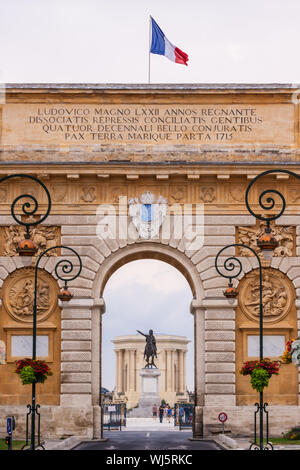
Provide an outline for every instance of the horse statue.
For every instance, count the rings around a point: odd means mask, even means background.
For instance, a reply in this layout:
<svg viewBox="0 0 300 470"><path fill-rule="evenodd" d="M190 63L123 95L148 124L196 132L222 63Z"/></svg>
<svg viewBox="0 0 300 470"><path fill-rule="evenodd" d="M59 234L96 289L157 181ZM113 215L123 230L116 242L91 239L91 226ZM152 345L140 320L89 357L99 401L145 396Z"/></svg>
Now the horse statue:
<svg viewBox="0 0 300 470"><path fill-rule="evenodd" d="M154 362L154 357L158 358L157 357L157 353L156 342L155 338L153 334L153 330L149 330L149 334L148 335L141 332L141 331L137 330L137 332L146 337L146 343L144 353L144 357L146 360L146 364L145 368L153 368L153 367L157 368L157 367ZM150 359L151 357L151 361L150 363Z"/></svg>

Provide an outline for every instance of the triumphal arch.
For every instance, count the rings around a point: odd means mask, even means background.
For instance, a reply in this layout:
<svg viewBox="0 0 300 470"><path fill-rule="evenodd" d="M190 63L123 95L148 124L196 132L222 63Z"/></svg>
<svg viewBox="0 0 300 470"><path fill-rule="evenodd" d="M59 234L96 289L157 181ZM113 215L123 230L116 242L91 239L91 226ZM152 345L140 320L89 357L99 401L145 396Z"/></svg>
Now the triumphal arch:
<svg viewBox="0 0 300 470"><path fill-rule="evenodd" d="M195 378L195 438L207 434L221 411L226 411L231 432L248 434L252 431L254 406L258 396L249 385L249 378L238 373L244 361L258 358L258 338L257 263L247 250L230 251L242 260L238 299L229 300L223 294L228 282L217 273L214 265L216 254L224 245L240 243L257 250L256 239L264 230L264 225L251 216L245 207L245 190L253 178L265 169L286 168L299 173L299 88L291 85L19 85L11 84L6 87L1 106L1 122L0 177L15 174L33 175L46 185L51 195L52 204L51 213L45 221L32 229L31 237L40 251L61 244L74 248L81 256L83 265L82 274L69 285L74 298L69 302L57 301L57 294L61 285L55 276L54 267L58 258L65 254L58 250L43 258L39 270L37 323L38 356L48 362L54 373L44 384L37 385L43 437L73 435L98 438L102 435L100 409L102 316L105 312L104 288L111 275L122 265L135 259L154 258L172 264L187 278L193 295L190 311L194 318ZM31 396L30 386L21 384L20 379L14 372L16 360L30 355L30 336L32 332L32 278L36 257L24 260L15 251L24 234L23 227L15 223L10 214L11 203L20 194L34 195L39 202L38 215L42 215L47 201L41 187L19 176L0 184L0 268L1 290L0 336L2 355L0 370L0 412L2 421L8 415L16 415L19 435L24 431L26 408ZM257 197L264 188L275 188L283 193L287 202L286 213L271 225L279 244L271 261L263 261L264 332L267 356L278 360L287 341L298 336L300 215L300 186L297 180L282 173L275 173L256 183L251 194L251 204L258 209ZM271 379L264 398L269 404L271 434L280 433L300 421L298 369L292 364L282 364L279 376Z"/></svg>

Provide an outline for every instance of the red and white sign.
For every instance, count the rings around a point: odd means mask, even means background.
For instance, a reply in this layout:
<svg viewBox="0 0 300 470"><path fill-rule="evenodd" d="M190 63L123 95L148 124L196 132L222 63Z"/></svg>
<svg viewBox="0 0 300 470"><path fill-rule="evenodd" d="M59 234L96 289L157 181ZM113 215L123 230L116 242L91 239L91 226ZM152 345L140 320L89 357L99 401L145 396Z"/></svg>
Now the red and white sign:
<svg viewBox="0 0 300 470"><path fill-rule="evenodd" d="M221 412L220 414L219 412L218 419L221 423L222 423L226 422L228 418L226 413L225 412Z"/></svg>

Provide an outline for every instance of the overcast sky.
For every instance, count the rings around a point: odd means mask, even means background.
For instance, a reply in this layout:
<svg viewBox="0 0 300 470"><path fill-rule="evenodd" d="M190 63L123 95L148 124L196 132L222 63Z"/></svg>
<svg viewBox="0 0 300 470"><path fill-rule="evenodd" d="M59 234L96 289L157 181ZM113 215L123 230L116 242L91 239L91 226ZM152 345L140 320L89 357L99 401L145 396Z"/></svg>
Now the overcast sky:
<svg viewBox="0 0 300 470"><path fill-rule="evenodd" d="M153 260L139 260L124 265L111 276L105 288L103 296L106 304L106 312L103 316L103 386L111 390L115 385L115 359L114 346L111 341L115 336L131 334L136 334L136 329L147 333L151 328L157 334L173 334L187 337L191 342L188 346L187 361L187 383L189 390L193 390L194 386L193 327L193 317L189 311L192 295L189 285L183 275L175 268L164 262Z"/></svg>
<svg viewBox="0 0 300 470"><path fill-rule="evenodd" d="M189 55L189 66L176 64L161 56L151 54L151 81L155 83L172 82L190 83L241 82L300 82L300 65L299 54L300 32L299 24L300 12L300 0L185 0L78 0L0 0L0 76L3 82L32 82L147 83L148 78L149 14L153 16L169 40Z"/></svg>

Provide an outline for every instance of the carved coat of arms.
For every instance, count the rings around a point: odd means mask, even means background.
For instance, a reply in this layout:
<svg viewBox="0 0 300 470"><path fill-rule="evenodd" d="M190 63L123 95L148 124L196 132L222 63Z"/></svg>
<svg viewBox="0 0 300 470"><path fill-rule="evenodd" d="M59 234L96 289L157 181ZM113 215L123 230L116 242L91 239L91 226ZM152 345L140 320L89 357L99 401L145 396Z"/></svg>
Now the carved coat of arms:
<svg viewBox="0 0 300 470"><path fill-rule="evenodd" d="M140 237L144 239L153 239L159 234L159 230L167 211L167 200L161 196L159 196L156 201L155 195L148 191L147 191L141 195L139 200L137 197L128 199L129 209L129 214L132 218L132 221L138 232Z"/></svg>

